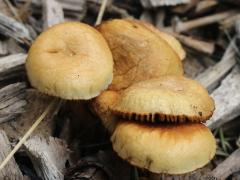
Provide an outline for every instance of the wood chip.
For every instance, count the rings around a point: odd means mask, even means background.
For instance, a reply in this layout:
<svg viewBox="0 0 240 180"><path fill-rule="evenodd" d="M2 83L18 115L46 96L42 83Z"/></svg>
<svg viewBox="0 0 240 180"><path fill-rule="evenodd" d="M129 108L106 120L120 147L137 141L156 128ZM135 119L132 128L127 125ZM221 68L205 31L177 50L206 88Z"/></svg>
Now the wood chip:
<svg viewBox="0 0 240 180"><path fill-rule="evenodd" d="M240 115L240 91L239 93L240 85L240 69L239 67L235 67L227 76L221 83L220 87L217 88L211 95L215 102L216 109L214 113L212 118L208 121L207 120L206 125L212 129L215 129L219 127L225 123L228 122L233 119Z"/></svg>
<svg viewBox="0 0 240 180"><path fill-rule="evenodd" d="M53 97L52 97L42 94L35 90L27 90L26 94L26 98L27 104L25 108L25 112L18 118L15 120L4 123L1 124L0 129L4 129L10 138L14 140L17 140L25 134L35 121L37 117L39 117L41 114L52 100ZM55 126L55 122L53 119L57 112L59 108L57 108L53 113L53 111L49 113L47 117L45 119L33 133L33 135L39 135L47 137L53 134L53 131Z"/></svg>
<svg viewBox="0 0 240 180"><path fill-rule="evenodd" d="M211 174L214 177L218 179L225 179L230 175L233 173L240 171L240 149L237 149L226 159L213 170Z"/></svg>
<svg viewBox="0 0 240 180"><path fill-rule="evenodd" d="M19 22L14 19L7 16L1 13L0 14L0 34L2 34L8 37L11 37L17 41L21 43L23 43L29 45L32 40L29 30L27 29L25 25Z"/></svg>
<svg viewBox="0 0 240 180"><path fill-rule="evenodd" d="M0 56L2 56L8 54L7 43L6 41L0 41Z"/></svg>
<svg viewBox="0 0 240 180"><path fill-rule="evenodd" d="M148 9L150 8L154 8L162 6L172 6L181 4L185 4L190 3L190 0L142 0L140 1L143 7Z"/></svg>
<svg viewBox="0 0 240 180"><path fill-rule="evenodd" d="M0 74L3 73L10 71L12 69L16 68L18 66L25 64L26 59L27 55L22 53L18 53L20 54L14 54L0 58Z"/></svg>
<svg viewBox="0 0 240 180"><path fill-rule="evenodd" d="M0 179L5 180L23 180L25 179L20 170L17 164L16 163L14 158L12 158L9 162L0 172ZM9 141L7 137L5 132L1 130L0 131L0 148L1 146L0 153L0 162L2 162L10 151L11 151L11 146Z"/></svg>
<svg viewBox="0 0 240 180"><path fill-rule="evenodd" d="M35 136L25 142L24 145L30 157L38 176L43 178L46 180L63 180L64 176L63 172L65 169L65 165L69 158L69 151L65 142L57 138L49 137L49 139L46 139L39 136Z"/></svg>
<svg viewBox="0 0 240 180"><path fill-rule="evenodd" d="M212 67L209 68L205 71L197 76L196 79L197 80L203 85L211 92L219 83L219 82L232 68L236 63L235 58L235 56L234 41L232 41L225 52L222 58L217 64Z"/></svg>
<svg viewBox="0 0 240 180"><path fill-rule="evenodd" d="M43 5L44 25L44 29L46 29L54 25L64 21L64 16L62 7L59 2L58 2L54 0L43 0Z"/></svg>
<svg viewBox="0 0 240 180"><path fill-rule="evenodd" d="M26 84L24 83L14 83L16 84L11 84L5 87L0 89L0 123L6 122L15 118L20 114L24 112L25 107L26 103L25 99L26 93L25 95Z"/></svg>

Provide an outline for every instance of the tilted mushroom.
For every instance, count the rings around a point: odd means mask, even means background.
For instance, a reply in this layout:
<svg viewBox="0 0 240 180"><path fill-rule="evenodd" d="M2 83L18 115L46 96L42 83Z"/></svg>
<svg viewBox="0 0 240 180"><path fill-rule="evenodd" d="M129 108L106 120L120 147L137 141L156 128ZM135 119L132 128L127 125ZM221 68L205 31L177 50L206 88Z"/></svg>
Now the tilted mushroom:
<svg viewBox="0 0 240 180"><path fill-rule="evenodd" d="M65 22L52 27L38 36L38 37L31 46L26 63L26 68L28 77L32 86L38 89L39 91L47 94L65 99L89 99L95 97L100 94L101 91L105 90L112 81L113 73L113 63L111 51L102 35L92 27L86 24L75 22Z"/></svg>
<svg viewBox="0 0 240 180"><path fill-rule="evenodd" d="M196 81L182 76L163 76L158 78L139 82L134 84L122 92L120 100L116 104L115 106L111 106L113 111L120 116L125 119L130 119L153 122L155 121L174 122L204 122L209 119L212 115L215 107L213 99L209 95L206 89Z"/></svg>
<svg viewBox="0 0 240 180"><path fill-rule="evenodd" d="M181 60L185 57L185 52L179 42L172 36L160 31L147 23L135 20L124 19L122 20L118 19L116 20L108 21L101 24L96 28L103 34L107 41L113 54L114 66L114 74L113 81L109 88L112 92L112 93L103 93L93 101L92 105L96 113L101 119L108 130L110 126L114 127L116 122L115 117L109 110L109 109L114 103L115 98L112 98L113 93L116 89L118 92L128 87L132 84L143 80L160 77L160 76L169 74L182 75L183 71ZM110 100L111 98L111 103L109 104Z"/></svg>
<svg viewBox="0 0 240 180"><path fill-rule="evenodd" d="M198 123L174 124L145 124L133 122L119 121L119 122L111 138L113 144L113 148L121 158L138 167L143 168L155 173L178 174L188 173L204 166L214 157L216 149L216 143L214 137L209 129L205 125Z"/></svg>
<svg viewBox="0 0 240 180"><path fill-rule="evenodd" d="M155 28L153 25L143 21L137 20L134 19L134 20L127 19L127 21L137 23L141 25L146 27L148 29L152 31L161 38L166 41L171 48L175 51L181 60L184 60L185 56L186 58L186 53L179 41L173 36L165 32Z"/></svg>
<svg viewBox="0 0 240 180"><path fill-rule="evenodd" d="M110 90L119 90L124 89L128 87L132 84L140 81L159 77L165 75L183 75L183 69L181 61L178 55L164 38L162 38L159 34L157 29L153 30L153 27L149 28L146 24L139 23L138 21L128 20L123 20L117 19L115 20L107 21L99 25L97 28L102 34L108 43L113 55L114 65L114 72L113 81L109 87Z"/></svg>
<svg viewBox="0 0 240 180"><path fill-rule="evenodd" d="M92 27L86 24L78 22L65 22L54 26L39 35L30 48L26 63L26 69L29 80L32 86L36 88L41 92L64 99L75 99L79 100L83 99L85 100L95 97L108 87L112 80L113 74L113 62L112 55L107 43L101 34ZM4 167L14 154L31 134L52 108L57 105L57 101L55 98L38 118L0 165L0 170Z"/></svg>
<svg viewBox="0 0 240 180"><path fill-rule="evenodd" d="M216 143L213 135L209 129L201 123L209 119L212 115L215 107L213 99L209 96L207 90L201 86L198 82L182 76L177 76L169 75L136 83L121 92L114 104L109 106L113 113L119 116L111 139L113 144L113 148L118 154L122 158L134 165L138 167L147 169L152 172L158 173L179 174L188 173L204 166L214 157L216 150ZM145 123L140 122L145 120Z"/></svg>

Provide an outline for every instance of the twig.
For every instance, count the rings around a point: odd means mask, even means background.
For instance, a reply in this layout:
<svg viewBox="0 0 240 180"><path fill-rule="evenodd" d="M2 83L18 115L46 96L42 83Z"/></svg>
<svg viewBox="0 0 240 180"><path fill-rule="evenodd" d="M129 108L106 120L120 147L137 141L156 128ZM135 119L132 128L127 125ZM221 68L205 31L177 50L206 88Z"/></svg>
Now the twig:
<svg viewBox="0 0 240 180"><path fill-rule="evenodd" d="M97 19L95 23L95 26L100 24L102 20L104 12L106 8L107 2L109 0L102 0L102 1L99 13L98 14Z"/></svg>
<svg viewBox="0 0 240 180"><path fill-rule="evenodd" d="M177 22L175 28L174 26L174 31L179 33L182 32L188 31L188 30L202 26L208 25L213 23L218 22L231 16L236 14L238 12L234 11L228 11L226 12L220 13L209 16L203 17L198 19L192 20L185 22Z"/></svg>
<svg viewBox="0 0 240 180"><path fill-rule="evenodd" d="M9 0L4 0L7 5L14 16L18 21L22 22L22 21L17 11L14 6L13 6Z"/></svg>
<svg viewBox="0 0 240 180"><path fill-rule="evenodd" d="M54 99L45 110L40 116L34 123L31 127L22 138L14 148L8 155L0 165L0 169L1 171L4 167L13 156L18 150L26 140L32 133L35 129L41 122L46 116L52 108L57 106L58 108L58 103L62 102L60 100L56 105L57 99Z"/></svg>
<svg viewBox="0 0 240 180"><path fill-rule="evenodd" d="M215 46L214 43L206 42L200 40L194 39L194 38L183 35L181 35L177 33L171 32L169 28L163 28L165 29L160 29L170 34L178 39L181 43L190 48L194 49L198 51L206 54L211 54L209 55L213 54L214 50L215 50Z"/></svg>

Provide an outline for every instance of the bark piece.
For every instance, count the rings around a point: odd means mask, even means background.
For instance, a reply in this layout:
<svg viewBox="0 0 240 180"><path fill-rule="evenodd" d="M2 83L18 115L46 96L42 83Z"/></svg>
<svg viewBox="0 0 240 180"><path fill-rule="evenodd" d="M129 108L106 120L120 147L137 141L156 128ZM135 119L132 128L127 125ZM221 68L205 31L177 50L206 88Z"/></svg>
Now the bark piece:
<svg viewBox="0 0 240 180"><path fill-rule="evenodd" d="M65 164L66 164L69 158L69 151L65 142L57 138L50 137L47 139L40 136L35 136L27 140L24 144L26 150L30 157L38 176L43 178L46 180L63 180L64 176L63 172L65 168Z"/></svg>
<svg viewBox="0 0 240 180"><path fill-rule="evenodd" d="M215 111L212 118L208 121L207 120L206 125L212 129L218 128L219 127L225 123L235 118L240 115L240 91L239 93L240 85L240 71L239 67L235 67L227 76L222 82L220 86L211 94L212 97L215 101L216 110Z"/></svg>
<svg viewBox="0 0 240 180"><path fill-rule="evenodd" d="M13 119L23 112L26 104L25 98L26 94L25 95L26 84L24 83L14 83L16 84L11 84L0 89L0 123L2 123Z"/></svg>
<svg viewBox="0 0 240 180"><path fill-rule="evenodd" d="M16 163L14 158L12 158L9 162L0 172L0 179L13 180L23 180L25 179L20 170L17 164ZM10 151L11 151L11 146L9 141L7 137L5 132L1 130L0 131L0 148L1 146L0 153L0 162L2 162Z"/></svg>
<svg viewBox="0 0 240 180"><path fill-rule="evenodd" d="M233 173L240 171L240 149L237 149L226 159L213 170L211 174L214 177L218 179L225 179L230 175Z"/></svg>

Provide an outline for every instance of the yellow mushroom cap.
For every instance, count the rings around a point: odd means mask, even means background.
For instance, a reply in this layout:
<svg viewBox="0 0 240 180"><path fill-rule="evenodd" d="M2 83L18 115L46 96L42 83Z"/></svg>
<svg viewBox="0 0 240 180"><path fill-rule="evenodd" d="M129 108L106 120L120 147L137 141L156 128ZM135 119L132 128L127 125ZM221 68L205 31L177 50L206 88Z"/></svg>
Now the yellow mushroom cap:
<svg viewBox="0 0 240 180"><path fill-rule="evenodd" d="M179 174L188 173L204 166L214 157L216 149L216 143L214 137L211 132L207 127L200 123L194 124L191 123L183 124L147 125L124 121L119 121L119 122L111 138L113 144L113 148L121 158L138 167L143 168L155 173Z"/></svg>
<svg viewBox="0 0 240 180"><path fill-rule="evenodd" d="M133 22L138 23L143 25L147 28L152 31L156 34L161 38L165 40L177 54L182 61L186 56L186 53L181 44L175 37L171 35L160 30L159 30L152 25L148 23L142 21L136 20L130 20L130 19L127 21L135 21Z"/></svg>
<svg viewBox="0 0 240 180"><path fill-rule="evenodd" d="M209 119L212 115L215 107L213 99L209 95L206 89L196 81L187 78L182 76L164 76L159 78L155 79L148 80L137 83L131 86L123 91L120 99L112 109L116 114L121 115L125 119L130 119L152 121L161 120L159 121L178 122L183 122L187 121L194 122L203 122Z"/></svg>
<svg viewBox="0 0 240 180"><path fill-rule="evenodd" d="M95 97L102 91L108 87L112 80L113 74L113 64L112 55L106 41L105 40L100 33L90 26L79 22L66 22L54 26L41 34L34 42L30 48L26 64L26 68L28 77L32 86L36 88L40 91L47 94L63 98L64 99L89 99Z"/></svg>
<svg viewBox="0 0 240 180"><path fill-rule="evenodd" d="M105 128L112 134L116 127L118 121L116 116L110 111L110 107L114 106L117 101L118 101L120 96L118 92L112 91L107 91L109 90L102 92L99 96L92 100L91 105L91 106L94 111L98 116L101 120Z"/></svg>
<svg viewBox="0 0 240 180"><path fill-rule="evenodd" d="M163 75L183 75L183 69L181 61L176 52L170 47L168 43L155 32L140 23L134 21L115 19L116 20L107 21L99 25L97 28L100 31L107 41L111 50L113 55L114 65L114 75L112 84L109 87L110 90L120 90L124 89L128 87L132 84L140 81L159 77Z"/></svg>

